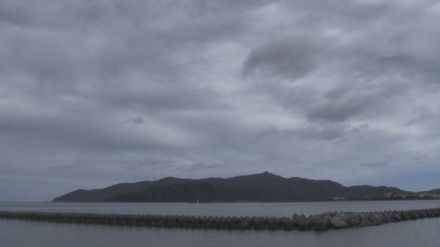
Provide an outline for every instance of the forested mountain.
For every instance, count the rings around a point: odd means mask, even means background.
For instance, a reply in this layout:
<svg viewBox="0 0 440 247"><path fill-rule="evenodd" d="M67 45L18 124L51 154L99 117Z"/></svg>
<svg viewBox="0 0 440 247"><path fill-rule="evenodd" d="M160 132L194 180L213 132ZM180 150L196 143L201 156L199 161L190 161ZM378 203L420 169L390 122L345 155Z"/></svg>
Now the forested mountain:
<svg viewBox="0 0 440 247"><path fill-rule="evenodd" d="M376 186L344 186L336 182L328 180L317 180L294 177L286 178L266 172L264 173L226 178L184 179L169 177L154 181L146 181L134 183L121 183L103 189L83 190L77 190L54 199L55 202L177 202L252 202L279 202L302 201L345 200L403 199L417 197L416 193L401 190L394 187Z"/></svg>

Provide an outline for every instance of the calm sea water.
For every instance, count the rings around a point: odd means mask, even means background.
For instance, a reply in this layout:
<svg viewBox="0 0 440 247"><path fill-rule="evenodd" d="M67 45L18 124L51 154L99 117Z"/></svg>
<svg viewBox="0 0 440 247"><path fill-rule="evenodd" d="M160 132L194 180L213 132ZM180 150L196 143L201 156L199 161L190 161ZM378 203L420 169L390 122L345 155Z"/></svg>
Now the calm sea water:
<svg viewBox="0 0 440 247"><path fill-rule="evenodd" d="M258 246L321 246L338 247L347 246L366 247L385 246L389 247L406 246L440 246L440 219L425 219L413 221L394 223L373 227L357 228L317 233L313 232L255 231L195 230L145 228L108 226L101 226L7 220L0 220L0 247L44 247L48 246L69 247L81 246L106 247L172 246L187 247L239 246L243 247ZM308 203L239 203L191 204L169 203L119 203L111 204L89 203L0 203L0 210L20 210L31 211L125 213L216 215L244 215L285 216L294 213L312 214L327 211L371 211L391 209L410 209L434 207L440 207L440 201L376 201L372 202L330 202Z"/></svg>
<svg viewBox="0 0 440 247"><path fill-rule="evenodd" d="M0 203L0 210L25 211L64 212L114 213L125 214L151 214L184 215L211 215L234 216L289 216L295 213L308 215L331 211L370 211L414 209L440 207L440 200L425 200L421 201L347 201L325 202L284 203L202 203L198 204L188 203L52 203L48 202L28 203Z"/></svg>

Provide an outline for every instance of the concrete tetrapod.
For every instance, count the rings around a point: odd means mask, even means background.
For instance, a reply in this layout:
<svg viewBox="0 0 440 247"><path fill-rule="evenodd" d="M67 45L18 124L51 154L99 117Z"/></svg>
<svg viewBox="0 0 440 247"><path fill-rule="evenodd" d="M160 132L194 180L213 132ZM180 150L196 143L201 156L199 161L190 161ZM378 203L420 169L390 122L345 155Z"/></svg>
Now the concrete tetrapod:
<svg viewBox="0 0 440 247"><path fill-rule="evenodd" d="M358 227L379 225L387 223L436 217L440 217L440 208L432 208L430 209L371 212L330 212L307 216L294 214L290 217L257 217L203 216L167 215L136 215L114 214L78 213L42 212L28 212L0 211L0 219L9 219L39 221L62 223L91 224L146 227L175 228L202 229L248 230L306 230L323 231L331 229L340 229L352 227Z"/></svg>

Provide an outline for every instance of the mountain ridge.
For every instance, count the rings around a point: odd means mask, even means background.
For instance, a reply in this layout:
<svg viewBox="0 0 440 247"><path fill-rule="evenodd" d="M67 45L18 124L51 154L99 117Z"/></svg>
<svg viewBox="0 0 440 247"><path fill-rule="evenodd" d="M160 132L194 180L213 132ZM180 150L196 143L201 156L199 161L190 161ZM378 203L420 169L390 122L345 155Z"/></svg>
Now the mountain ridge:
<svg viewBox="0 0 440 247"><path fill-rule="evenodd" d="M319 180L296 177L286 178L266 171L262 173L224 178L213 177L197 179L187 179L168 177L153 181L144 181L132 183L120 183L100 189L85 190L81 189L73 191L53 199L54 202L197 202L284 202L307 201L354 200L420 199L438 198L440 193L438 189L422 192L410 192L395 187L362 185L354 186L346 186L331 180Z"/></svg>

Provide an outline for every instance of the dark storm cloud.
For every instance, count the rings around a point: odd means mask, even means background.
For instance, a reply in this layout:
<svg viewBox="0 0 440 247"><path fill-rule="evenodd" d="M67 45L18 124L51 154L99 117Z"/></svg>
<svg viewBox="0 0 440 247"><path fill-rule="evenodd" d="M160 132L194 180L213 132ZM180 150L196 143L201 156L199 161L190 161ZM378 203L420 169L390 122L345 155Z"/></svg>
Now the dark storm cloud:
<svg viewBox="0 0 440 247"><path fill-rule="evenodd" d="M285 175L332 179L351 184L372 179L386 182L389 177L410 174L413 170L437 171L439 157L433 156L440 146L438 126L440 116L438 112L440 49L436 44L440 42L439 28L440 6L434 1L294 1L238 0L129 1L79 0L64 2L50 0L28 1L0 0L0 185L0 200L46 200L67 191L81 187L100 187L118 182L154 179L165 176L201 177L208 176L228 176L268 170ZM425 157L416 162L413 157Z"/></svg>

